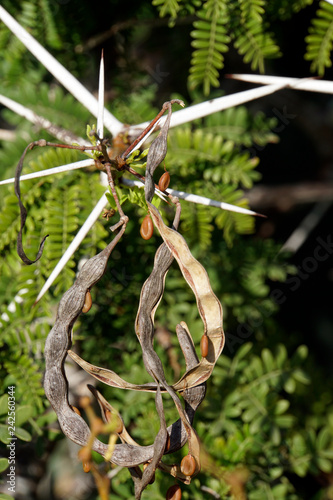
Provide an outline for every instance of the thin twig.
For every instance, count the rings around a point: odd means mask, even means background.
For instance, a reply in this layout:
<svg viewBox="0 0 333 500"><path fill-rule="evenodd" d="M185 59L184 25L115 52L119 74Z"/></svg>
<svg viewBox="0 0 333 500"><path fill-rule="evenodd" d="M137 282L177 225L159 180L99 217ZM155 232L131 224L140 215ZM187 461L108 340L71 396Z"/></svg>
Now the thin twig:
<svg viewBox="0 0 333 500"><path fill-rule="evenodd" d="M159 19L146 19L138 20L137 18L133 18L128 20L119 22L112 25L109 29L90 38L83 44L78 44L75 48L75 53L82 53L86 51L90 50L100 45L120 31L127 29L133 26L145 26L143 27L151 26L152 28L156 28L160 26L166 26L169 22L169 18ZM185 17L177 18L175 21L175 25L180 25L189 24L193 22L196 18L196 16L187 16Z"/></svg>
<svg viewBox="0 0 333 500"><path fill-rule="evenodd" d="M158 122L162 116L168 108L167 103L164 103L161 110L153 120L149 122L141 134L135 140L126 150L122 155L122 158L126 158L134 151L139 148L142 143L146 140L156 127ZM169 101L171 105L175 103L179 104L179 99ZM181 106L184 107L184 103L181 104Z"/></svg>

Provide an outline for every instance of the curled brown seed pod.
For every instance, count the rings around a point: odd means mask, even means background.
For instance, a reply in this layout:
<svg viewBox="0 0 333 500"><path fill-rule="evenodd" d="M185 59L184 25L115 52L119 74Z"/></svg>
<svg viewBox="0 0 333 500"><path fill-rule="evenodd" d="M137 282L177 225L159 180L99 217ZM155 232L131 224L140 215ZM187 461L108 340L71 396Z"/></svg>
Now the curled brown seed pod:
<svg viewBox="0 0 333 500"><path fill-rule="evenodd" d="M201 339L200 346L201 354L204 358L208 355L209 343L208 335L204 334Z"/></svg>
<svg viewBox="0 0 333 500"><path fill-rule="evenodd" d="M85 297L84 306L83 304L82 312L85 313L86 313L91 309L92 305L92 299L91 294L89 290L87 290Z"/></svg>
<svg viewBox="0 0 333 500"><path fill-rule="evenodd" d="M192 476L194 473L196 469L196 462L194 458L191 454L188 454L182 459L180 467L182 473L187 476Z"/></svg>
<svg viewBox="0 0 333 500"><path fill-rule="evenodd" d="M166 500L181 500L182 494L181 488L180 488L178 484L171 486L167 491L166 496Z"/></svg>
<svg viewBox="0 0 333 500"><path fill-rule="evenodd" d="M151 217L148 215L144 218L140 228L140 233L143 239L146 240L150 239L152 237L154 229L154 226Z"/></svg>
<svg viewBox="0 0 333 500"><path fill-rule="evenodd" d="M170 182L170 176L169 172L166 171L161 177L159 180L158 186L160 191L164 192L169 186Z"/></svg>
<svg viewBox="0 0 333 500"><path fill-rule="evenodd" d="M153 474L152 478L149 482L149 484L153 484L155 481L155 474ZM144 470L148 467L148 463L145 463L143 466L143 470Z"/></svg>

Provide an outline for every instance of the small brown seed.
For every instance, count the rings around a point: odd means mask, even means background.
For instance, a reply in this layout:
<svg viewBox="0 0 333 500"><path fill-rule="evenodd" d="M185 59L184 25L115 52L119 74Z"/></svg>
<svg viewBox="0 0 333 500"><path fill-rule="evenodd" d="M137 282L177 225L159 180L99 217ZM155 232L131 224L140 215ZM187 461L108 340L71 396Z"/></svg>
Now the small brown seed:
<svg viewBox="0 0 333 500"><path fill-rule="evenodd" d="M144 218L140 228L140 233L143 239L146 240L150 239L152 237L154 229L154 226L151 217L148 215Z"/></svg>
<svg viewBox="0 0 333 500"><path fill-rule="evenodd" d="M78 408L72 405L71 406L72 409L76 414L81 415L81 414Z"/></svg>
<svg viewBox="0 0 333 500"><path fill-rule="evenodd" d="M161 177L158 184L159 189L164 192L168 187L170 183L170 176L169 172L165 172Z"/></svg>
<svg viewBox="0 0 333 500"><path fill-rule="evenodd" d="M187 476L192 476L194 473L196 469L196 462L194 458L191 454L189 454L183 458L180 465L180 469L183 474Z"/></svg>
<svg viewBox="0 0 333 500"><path fill-rule="evenodd" d="M207 335L205 334L204 334L201 339L200 346L201 354L204 358L208 355L209 345L209 340Z"/></svg>
<svg viewBox="0 0 333 500"><path fill-rule="evenodd" d="M181 500L182 494L181 488L177 484L172 486L167 490L166 496L166 500Z"/></svg>
<svg viewBox="0 0 333 500"><path fill-rule="evenodd" d="M165 452L169 451L171 444L170 436L168 433L165 447L164 453Z"/></svg>
<svg viewBox="0 0 333 500"><path fill-rule="evenodd" d="M86 292L84 304L82 310L83 313L87 313L90 309L92 305L92 298L89 290Z"/></svg>

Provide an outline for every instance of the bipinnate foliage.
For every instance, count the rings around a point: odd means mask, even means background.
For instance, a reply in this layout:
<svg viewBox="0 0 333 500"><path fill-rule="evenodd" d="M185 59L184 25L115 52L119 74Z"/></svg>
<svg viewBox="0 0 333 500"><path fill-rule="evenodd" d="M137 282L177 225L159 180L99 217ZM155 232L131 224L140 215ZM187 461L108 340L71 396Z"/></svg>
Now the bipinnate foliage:
<svg viewBox="0 0 333 500"><path fill-rule="evenodd" d="M224 307L227 338L225 354L221 357L209 387L208 400L200 410L198 418L198 432L209 458L204 470L189 488L188 494L200 499L206 498L201 486L207 486L226 498L233 498L232 478L242 466L247 481L246 488L250 499L265 499L268 493L276 499L301 499L290 477L330 472L332 463L332 433L330 425L322 420L317 405L311 403L307 417L298 413L299 405L307 405L312 391L310 378L302 366L306 364L307 350L301 346L290 360L285 346L270 347L260 339L267 337L277 306L271 297L267 280L284 281L292 269L276 258L277 248L273 242L242 241L240 234L253 231L253 220L246 216L229 216L218 209L183 203L182 232L209 272L212 284ZM36 439L37 435L54 438L56 434L48 432L49 422L55 418L49 411L42 389L43 345L53 322L58 297L71 285L80 259L95 254L110 239L107 221L97 223L49 292L49 297L35 307L31 307L45 279L103 191L95 170L42 178L38 181L22 182L22 191L29 215L25 239L28 252L35 253L41 234L50 233L43 258L33 266L22 266L16 257L15 244L18 227L18 209L12 186L6 189L8 194L2 199L1 236L2 259L1 308L2 335L1 366L2 392L13 383L17 388L17 405L30 409L18 432L21 440ZM130 328L141 285L146 278L145 266L151 265L158 237L144 242L139 235L140 222L145 214L142 191L119 188L118 193L131 220L125 240L120 241L107 274L93 295L94 307L77 327L75 337L83 357L99 365L109 366L111 353L113 367L130 380L145 380L134 336ZM229 110L205 120L199 129L183 127L170 132L169 148L166 163L173 185L233 203L245 198L241 190L258 180L257 161L244 147L252 149L258 136L263 144L278 140L272 131L276 122L259 115L252 116L244 107ZM157 313L157 325L173 329L175 324L185 319L197 344L202 332L193 297L176 270L171 268L163 301ZM134 438L149 444L158 430L153 399L149 395L109 389L109 397L121 411L126 425L132 425ZM28 156L24 172L51 167L77 159L79 154L64 150L42 149ZM169 378L182 360L171 338L171 351L157 348ZM235 343L232 331L239 323L258 324L252 344ZM121 473L112 482L115 498L133 498L128 476ZM170 485L166 478L160 477L147 491L146 497L159 498ZM144 265L138 267L138 255L142 255ZM174 417L169 407L169 419ZM2 154L10 154L6 147ZM3 414L2 425L7 425ZM15 154L11 149L13 164Z"/></svg>
<svg viewBox="0 0 333 500"><path fill-rule="evenodd" d="M316 72L321 76L325 74L325 69L332 66L331 55L333 47L333 5L325 1L321 1L319 4L319 8L316 13L316 17L312 21L311 26L309 29L309 34L306 38L307 46L307 51L305 57L306 60L312 61L311 66L311 71Z"/></svg>
<svg viewBox="0 0 333 500"><path fill-rule="evenodd" d="M282 283L293 270L278 252L279 246L271 240L260 241L251 237L255 221L249 217L182 202L183 214L180 230L207 270L213 287L223 306L226 346L208 386L208 398L198 412L196 426L206 454L206 465L182 498L207 499L207 487L226 499L235 499L234 484L241 485L250 500L302 500L306 498L308 481L320 480L323 485L332 472L333 450L333 405L321 367L313 365L312 355L297 337L289 340L274 319L278 307L271 295L270 282ZM28 255L35 255L41 236L50 232L42 259L32 266L23 266L16 255L16 240L19 224L17 199L12 187L1 187L0 215L0 389L0 435L2 456L7 458L7 386L16 386L18 450L21 442L36 441L48 460L49 440L62 438L53 424L56 419L47 402L42 388L44 342L54 322L58 299L72 283L81 261L95 254L110 241L109 222L100 218L46 296L33 308L33 304L45 280L103 192L98 172L93 169L22 182L21 189L29 214L24 240ZM156 234L147 242L139 236L140 223L147 212L141 190L119 187L119 193L130 219L124 240L120 242L109 265L107 274L93 292L93 307L75 328L74 339L82 357L102 366L109 366L132 381L147 381L132 327L141 287L153 264L153 256L159 241ZM208 117L194 127L183 126L170 132L166 167L170 173L172 187L247 207L245 191L259 179L255 149L279 140L273 131L276 122L260 113L253 115L243 106ZM205 91L217 84L225 53L231 42L255 69L262 69L267 57L276 57L280 52L267 24L268 18L289 18L312 1L268 2L261 0L246 2L186 2L158 0L154 2L163 15L175 18L184 14L196 14L193 37L194 47L191 86L204 85ZM0 35L1 91L80 136L91 119L85 110L56 86L43 83L44 73L2 25ZM171 268L164 296L156 316L157 327L173 330L176 324L185 319L198 346L202 330L193 296L176 269ZM108 389L104 394L122 413L125 423L139 442L150 445L160 427L151 395ZM59 47L59 30L66 33L66 26L59 23L53 3L46 1L21 2L20 22L51 47ZM10 177L26 144L39 138L52 139L44 132L36 129L9 111L3 111L3 116L16 132L15 143L2 142L0 152L3 178ZM312 60L312 69L321 73L329 66L332 8L322 1L309 38L308 58ZM151 119L154 114L155 88L147 87L114 100L113 111L122 121L132 123ZM78 153L57 149L38 149L27 156L23 173L49 168L82 158ZM168 379L175 378L182 362L174 339L167 334L168 347L156 345ZM128 471L122 470L112 481L112 499L134 498ZM143 498L162 499L171 482L167 476L157 474L155 483L148 488ZM238 324L257 326L249 328L251 344L236 336ZM43 29L36 21L36 8L51 18ZM166 221L173 217L168 207L160 206ZM210 53L209 66L204 66L203 54ZM173 409L166 406L168 419L173 422ZM0 458L0 471L5 470L9 463ZM325 486L317 486L318 494L325 498ZM73 34L72 49L80 37ZM156 177L165 171L162 165Z"/></svg>
<svg viewBox="0 0 333 500"><path fill-rule="evenodd" d="M159 0L153 0L153 5L157 6L160 16L169 16L172 25L177 18L195 13L197 19L193 21L193 29L191 33L193 50L190 68L189 85L192 90L199 85L203 87L204 94L208 95L212 87L219 87L220 72L224 67L224 57L232 43L245 62L250 65L251 69L264 73L267 60L282 56L277 37L270 28L270 22L278 20L282 22L294 16L297 23L297 13L308 5L312 4L313 0L299 0L291 2L270 2L266 0L237 0L233 1L219 0L208 0L203 3L199 2ZM305 59L311 61L311 71L323 76L326 68L331 67L331 57L333 38L333 7L330 3L322 0L309 29L309 34L305 39L307 45Z"/></svg>

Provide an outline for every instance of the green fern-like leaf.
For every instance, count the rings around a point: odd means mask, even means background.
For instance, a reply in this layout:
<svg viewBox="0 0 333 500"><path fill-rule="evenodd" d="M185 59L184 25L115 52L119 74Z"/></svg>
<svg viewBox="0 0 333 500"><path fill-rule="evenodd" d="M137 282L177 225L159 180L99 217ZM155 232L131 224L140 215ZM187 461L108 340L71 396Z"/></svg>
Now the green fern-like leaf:
<svg viewBox="0 0 333 500"><path fill-rule="evenodd" d="M190 204L183 204L183 211L184 221L182 225L182 229L186 238L189 242L192 248L199 246L200 250L204 251L208 249L211 243L212 234L214 227L212 223L213 214L209 212L206 207Z"/></svg>
<svg viewBox="0 0 333 500"><path fill-rule="evenodd" d="M42 385L42 372L34 360L26 354L18 354L12 353L10 359L10 360L3 362L6 369L10 374L5 381L5 386L12 385L16 385L16 397L23 403L27 403L34 406L38 412L42 412L45 400L44 391Z"/></svg>
<svg viewBox="0 0 333 500"><path fill-rule="evenodd" d="M230 140L237 145L241 144L249 149L257 144L262 147L268 143L274 143L278 142L279 138L273 131L277 124L277 120L275 117L271 118L267 118L262 112L258 112L253 116L245 106L238 106L233 108L229 108L221 113L214 113L205 119L205 131L215 133L213 134L222 136L225 141Z"/></svg>
<svg viewBox="0 0 333 500"><path fill-rule="evenodd" d="M255 17L247 22L239 25L235 32L235 40L234 44L240 55L242 55L245 63L251 63L251 68L255 70L259 69L262 74L265 69L265 59L275 58L280 56L280 52L270 33L265 30L263 24L259 22Z"/></svg>
<svg viewBox="0 0 333 500"><path fill-rule="evenodd" d="M61 47L61 42L55 21L50 6L49 0L39 0L39 6L41 13L43 17L43 26L45 30L45 36L48 43L51 47L58 49Z"/></svg>
<svg viewBox="0 0 333 500"><path fill-rule="evenodd" d="M152 4L158 7L160 17L163 17L169 15L173 18L175 18L180 8L180 1L176 0L153 0Z"/></svg>
<svg viewBox="0 0 333 500"><path fill-rule="evenodd" d="M251 234L254 230L254 218L251 216L222 210L220 210L215 218L215 222L218 228L223 229L223 235L229 247L232 243L235 233L242 234ZM227 186L221 189L220 198L223 202L235 205L244 208L248 208L248 204L241 191L236 189L232 186Z"/></svg>
<svg viewBox="0 0 333 500"><path fill-rule="evenodd" d="M325 1L319 3L320 7L316 14L316 18L312 20L312 25L309 29L309 34L306 38L307 46L307 51L305 55L305 59L311 61L311 72L318 72L319 76L323 76L325 69L332 66L331 54L333 47L333 6Z"/></svg>
<svg viewBox="0 0 333 500"><path fill-rule="evenodd" d="M223 53L228 52L228 45L230 38L227 33L228 13L226 7L225 2L220 0L210 0L204 4L204 9L198 13L199 20L195 21L193 25L195 29L191 33L193 38L192 45L195 49L191 62L189 81L191 89L202 83L205 96L209 93L211 86L219 87L219 81L218 79L219 71L223 66Z"/></svg>

